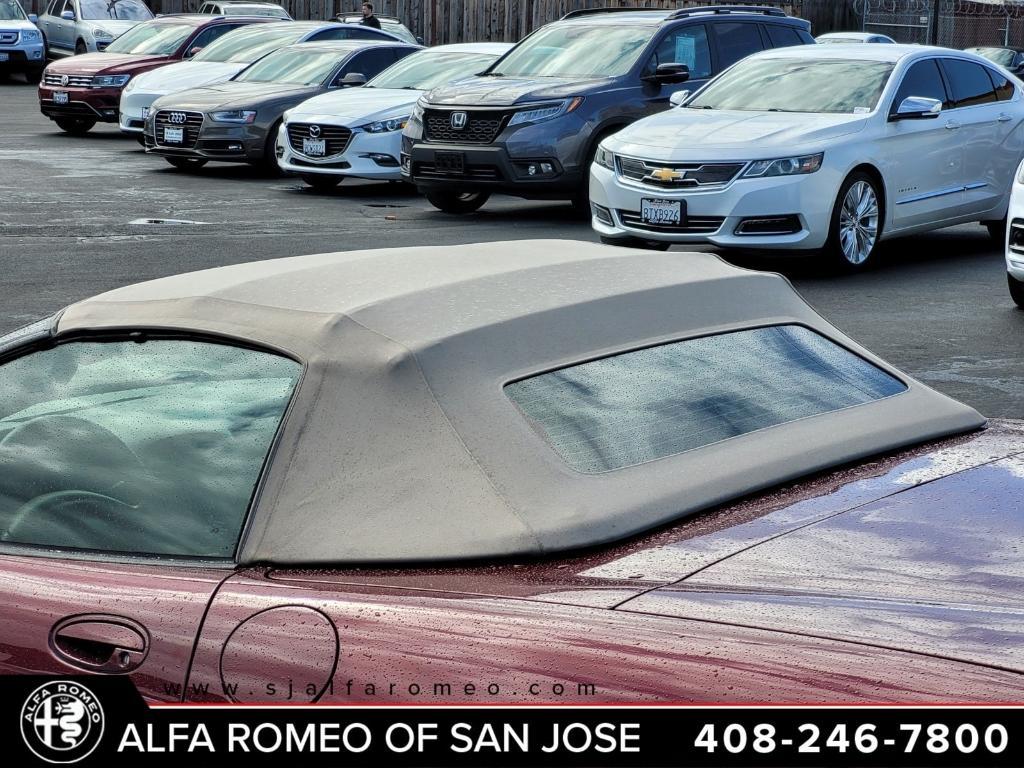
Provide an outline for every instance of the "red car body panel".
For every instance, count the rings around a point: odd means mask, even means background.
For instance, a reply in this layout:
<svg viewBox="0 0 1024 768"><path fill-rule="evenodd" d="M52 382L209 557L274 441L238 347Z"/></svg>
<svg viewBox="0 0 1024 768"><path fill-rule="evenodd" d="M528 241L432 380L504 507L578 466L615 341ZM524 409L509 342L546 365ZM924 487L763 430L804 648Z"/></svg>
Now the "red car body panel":
<svg viewBox="0 0 1024 768"><path fill-rule="evenodd" d="M77 55L49 63L38 88L41 112L52 119L62 117L91 119L100 122L117 122L122 86L97 88L48 83L47 75L91 78L100 75L137 75L183 59L191 49L197 36L206 28L220 24L237 25L278 21L278 19L249 19L183 15L159 18L147 23L193 24L194 30L175 52L165 56L125 54L102 52ZM53 94L58 91L68 93L68 104L55 104Z"/></svg>

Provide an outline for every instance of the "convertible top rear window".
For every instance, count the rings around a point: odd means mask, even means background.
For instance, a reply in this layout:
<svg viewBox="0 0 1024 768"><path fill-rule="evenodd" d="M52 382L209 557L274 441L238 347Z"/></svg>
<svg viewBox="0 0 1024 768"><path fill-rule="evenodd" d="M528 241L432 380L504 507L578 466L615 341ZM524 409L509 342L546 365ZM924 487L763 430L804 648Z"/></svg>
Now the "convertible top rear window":
<svg viewBox="0 0 1024 768"><path fill-rule="evenodd" d="M506 394L535 422L553 447L573 469L586 473L598 473L641 464L758 430L888 397L907 389L901 381L804 326L788 325L752 329L687 340L620 354L514 382L505 387Z"/></svg>

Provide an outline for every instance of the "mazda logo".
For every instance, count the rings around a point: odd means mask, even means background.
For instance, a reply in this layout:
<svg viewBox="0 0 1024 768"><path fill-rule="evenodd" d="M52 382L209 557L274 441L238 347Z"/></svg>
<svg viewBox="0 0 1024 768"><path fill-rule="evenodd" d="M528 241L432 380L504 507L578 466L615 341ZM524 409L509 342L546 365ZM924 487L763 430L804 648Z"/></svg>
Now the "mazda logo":
<svg viewBox="0 0 1024 768"><path fill-rule="evenodd" d="M468 121L468 117L466 112L453 112L450 116L450 124L453 129L460 130L465 128Z"/></svg>
<svg viewBox="0 0 1024 768"><path fill-rule="evenodd" d="M65 74L61 78L61 85L64 86L68 86L70 80L69 76Z"/></svg>
<svg viewBox="0 0 1024 768"><path fill-rule="evenodd" d="M182 112L170 112L167 119L169 123L176 124L185 124L187 119L186 113Z"/></svg>
<svg viewBox="0 0 1024 768"><path fill-rule="evenodd" d="M321 134L321 127L317 125L310 125L308 131L310 138L319 138Z"/></svg>

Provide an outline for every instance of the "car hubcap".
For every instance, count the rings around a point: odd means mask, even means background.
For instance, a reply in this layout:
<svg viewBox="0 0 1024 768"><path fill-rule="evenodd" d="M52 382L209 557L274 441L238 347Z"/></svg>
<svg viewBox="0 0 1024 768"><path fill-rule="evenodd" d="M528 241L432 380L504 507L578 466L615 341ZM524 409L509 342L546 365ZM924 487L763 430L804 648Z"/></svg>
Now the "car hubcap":
<svg viewBox="0 0 1024 768"><path fill-rule="evenodd" d="M852 264L861 264L869 257L874 247L878 232L878 203L874 190L867 181L857 181L850 187L844 198L840 215L839 232L840 245L845 259Z"/></svg>

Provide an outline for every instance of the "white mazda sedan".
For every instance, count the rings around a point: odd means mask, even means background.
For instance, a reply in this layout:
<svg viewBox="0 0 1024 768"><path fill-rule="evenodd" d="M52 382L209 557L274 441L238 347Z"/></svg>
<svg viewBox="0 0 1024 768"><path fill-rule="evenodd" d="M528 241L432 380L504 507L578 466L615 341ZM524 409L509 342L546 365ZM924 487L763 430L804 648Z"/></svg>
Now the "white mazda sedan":
<svg viewBox="0 0 1024 768"><path fill-rule="evenodd" d="M1024 152L1022 84L981 57L948 49L915 46L855 44L778 49L745 58L675 108L637 122L602 141L595 155L590 186L593 226L605 243L666 249L672 243L706 243L738 248L823 251L837 263L853 270L869 265L880 239L971 222L984 223L1001 242L1013 176Z"/></svg>
<svg viewBox="0 0 1024 768"><path fill-rule="evenodd" d="M284 170L299 175L308 185L321 190L333 188L346 177L396 181L401 179L400 162L402 131L419 96L437 86L467 78L487 68L513 46L506 43L465 43L432 47L406 57L382 72L361 88L334 91L313 97L287 112L278 137L279 166Z"/></svg>

